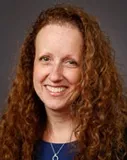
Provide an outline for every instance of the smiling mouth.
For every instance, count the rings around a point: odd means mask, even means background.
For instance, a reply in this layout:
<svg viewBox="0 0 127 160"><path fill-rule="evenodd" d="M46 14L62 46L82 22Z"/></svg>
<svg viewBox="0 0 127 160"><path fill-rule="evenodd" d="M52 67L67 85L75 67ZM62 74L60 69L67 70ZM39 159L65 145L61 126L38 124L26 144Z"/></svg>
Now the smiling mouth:
<svg viewBox="0 0 127 160"><path fill-rule="evenodd" d="M67 87L56 87L47 85L46 87L50 92L55 93L60 93L64 91Z"/></svg>

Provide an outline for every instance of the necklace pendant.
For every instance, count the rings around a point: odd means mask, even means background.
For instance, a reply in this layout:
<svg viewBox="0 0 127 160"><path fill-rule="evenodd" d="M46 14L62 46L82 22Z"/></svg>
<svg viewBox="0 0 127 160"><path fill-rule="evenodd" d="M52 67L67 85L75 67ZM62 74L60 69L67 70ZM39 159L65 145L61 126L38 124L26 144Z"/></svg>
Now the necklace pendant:
<svg viewBox="0 0 127 160"><path fill-rule="evenodd" d="M59 160L59 156L58 158L57 154L55 154L52 156L52 160Z"/></svg>

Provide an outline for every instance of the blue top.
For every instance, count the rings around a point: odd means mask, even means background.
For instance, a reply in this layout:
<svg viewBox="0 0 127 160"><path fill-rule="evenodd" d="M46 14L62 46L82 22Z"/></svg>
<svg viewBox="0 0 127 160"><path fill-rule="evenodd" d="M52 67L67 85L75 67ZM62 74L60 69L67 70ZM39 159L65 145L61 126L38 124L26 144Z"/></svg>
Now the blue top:
<svg viewBox="0 0 127 160"><path fill-rule="evenodd" d="M53 155L54 155L53 151L51 147L51 144L48 142L42 141L44 140L40 140L36 143L35 147L34 160L52 160ZM70 142L72 143L65 143L65 144L60 151L57 156L58 156L59 159L58 160L72 160L74 159L74 156L76 152L75 147L75 142ZM61 147L63 143L52 143L53 146L56 153L57 153L60 148ZM54 160L57 160L57 159L58 158L54 158Z"/></svg>

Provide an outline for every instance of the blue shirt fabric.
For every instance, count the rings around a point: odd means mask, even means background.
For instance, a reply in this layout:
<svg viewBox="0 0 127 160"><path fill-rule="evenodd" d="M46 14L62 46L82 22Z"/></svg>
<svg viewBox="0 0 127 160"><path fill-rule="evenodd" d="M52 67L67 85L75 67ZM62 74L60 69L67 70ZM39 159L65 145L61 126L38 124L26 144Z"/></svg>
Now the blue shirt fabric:
<svg viewBox="0 0 127 160"><path fill-rule="evenodd" d="M52 160L52 158L54 154L50 143L48 142L42 141L44 140L40 140L36 143L35 147L34 160ZM75 146L75 142L70 142L72 143L65 143L65 144L60 151L57 156L58 156L59 159L58 160L74 160L75 152L76 154ZM57 153L60 148L62 145L62 143L52 143L53 146L56 153ZM56 157L54 160L57 160Z"/></svg>

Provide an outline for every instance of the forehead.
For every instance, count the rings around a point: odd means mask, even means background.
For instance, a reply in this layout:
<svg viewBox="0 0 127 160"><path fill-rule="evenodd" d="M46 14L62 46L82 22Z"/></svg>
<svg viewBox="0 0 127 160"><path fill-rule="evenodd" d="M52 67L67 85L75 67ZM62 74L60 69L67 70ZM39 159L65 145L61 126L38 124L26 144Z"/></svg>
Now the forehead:
<svg viewBox="0 0 127 160"><path fill-rule="evenodd" d="M58 36L62 35L62 36L66 33L68 33L69 34L68 39L70 35L71 35L71 38L74 38L74 36L82 37L82 33L80 32L79 28L71 24L67 23L61 24L62 23L58 24L60 23L56 24L55 23L53 24L49 24L41 28L37 35L36 36L35 42L37 38L38 40L38 37L43 36L47 35L46 36L46 37L49 36L53 36L51 35L56 34L56 36ZM72 36L71 34L72 33Z"/></svg>
<svg viewBox="0 0 127 160"><path fill-rule="evenodd" d="M37 53L40 52L44 52L44 51L56 53L58 52L59 53L77 53L81 52L81 51L83 44L83 40L81 32L75 27L69 26L71 25L66 25L50 24L51 25L47 25L40 30L36 37L35 44L35 48Z"/></svg>

